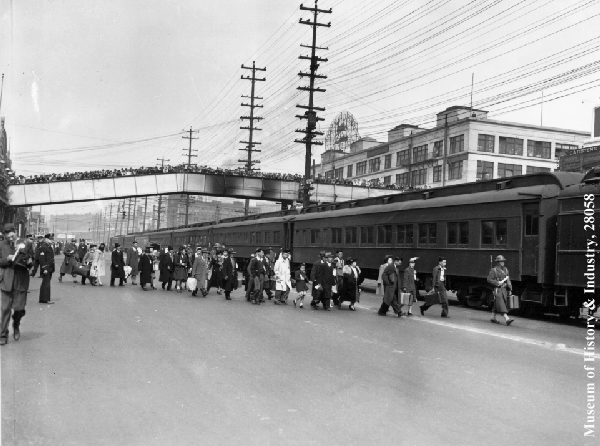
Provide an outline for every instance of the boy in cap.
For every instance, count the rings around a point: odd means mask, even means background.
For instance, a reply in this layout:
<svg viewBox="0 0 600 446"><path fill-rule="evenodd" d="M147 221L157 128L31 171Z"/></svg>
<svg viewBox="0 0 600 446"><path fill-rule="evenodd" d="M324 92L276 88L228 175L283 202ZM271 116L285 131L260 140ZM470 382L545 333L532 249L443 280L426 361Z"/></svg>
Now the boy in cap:
<svg viewBox="0 0 600 446"><path fill-rule="evenodd" d="M439 257L439 263L433 270L433 290L439 294L439 302L442 307L441 318L449 318L448 311L448 302L445 284L446 280L446 257ZM424 312L431 306L435 304L433 301L428 301L426 295L426 303L420 307L421 316L424 316Z"/></svg>

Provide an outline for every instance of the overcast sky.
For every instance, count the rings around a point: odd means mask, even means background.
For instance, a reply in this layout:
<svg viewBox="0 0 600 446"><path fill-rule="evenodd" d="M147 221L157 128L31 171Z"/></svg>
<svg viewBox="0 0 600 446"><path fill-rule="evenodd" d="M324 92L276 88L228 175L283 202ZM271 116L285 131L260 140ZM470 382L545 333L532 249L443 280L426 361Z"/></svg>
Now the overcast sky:
<svg viewBox="0 0 600 446"><path fill-rule="evenodd" d="M1 116L5 116L15 171L22 174L152 165L163 156L173 164L183 162L187 142L180 132L194 127L199 164L236 168L246 131L239 130L241 115L246 114L240 95L250 93L250 83L239 76L250 74L240 64L266 66L266 82L257 83L257 94L264 97L258 141L262 141L261 166L264 171L303 173L304 147L292 141L300 135L293 131L303 126L295 116L299 111L295 106L307 102L306 94L295 89L304 83L296 73L309 67L298 55L309 53L298 45L310 43L310 27L297 23L310 15L299 10L299 1L280 0L200 2L196 0L0 0L0 70L5 76ZM316 105L327 107L321 127L325 133L338 112L347 111L354 115L361 136L371 136L386 142L386 131L403 122L431 127L434 114L452 105L469 105L472 73L475 77L473 105L490 111L490 118L538 125L542 119L540 101L544 91L543 125L590 131L592 107L600 102L599 9L590 0L412 0L321 0L318 7L334 11L320 16L318 21L333 24L318 30L318 45L330 48L319 55L330 59L319 68L329 78L318 83L328 92L316 94ZM49 206L50 212L88 211L107 204Z"/></svg>

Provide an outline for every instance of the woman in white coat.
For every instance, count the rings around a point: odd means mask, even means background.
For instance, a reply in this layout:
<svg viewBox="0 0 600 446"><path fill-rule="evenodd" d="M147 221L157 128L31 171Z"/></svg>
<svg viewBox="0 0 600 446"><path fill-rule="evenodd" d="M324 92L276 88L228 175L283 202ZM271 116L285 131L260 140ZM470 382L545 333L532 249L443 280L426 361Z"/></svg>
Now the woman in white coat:
<svg viewBox="0 0 600 446"><path fill-rule="evenodd" d="M282 304L287 305L288 296L292 286L291 283L291 272L289 256L289 250L283 250L275 264L274 268L274 272L276 280L276 290L274 304Z"/></svg>
<svg viewBox="0 0 600 446"><path fill-rule="evenodd" d="M101 243L98 249L94 251L93 255L91 268L90 272L90 276L94 277L98 286L102 286L101 277L105 275L105 257L104 253L105 249L105 244ZM96 284L93 281L92 284Z"/></svg>

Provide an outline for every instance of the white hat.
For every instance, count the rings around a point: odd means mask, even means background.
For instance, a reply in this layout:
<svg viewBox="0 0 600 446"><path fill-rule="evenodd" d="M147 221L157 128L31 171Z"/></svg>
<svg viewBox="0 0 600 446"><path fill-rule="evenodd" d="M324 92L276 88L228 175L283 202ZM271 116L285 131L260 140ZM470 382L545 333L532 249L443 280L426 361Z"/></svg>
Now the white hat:
<svg viewBox="0 0 600 446"><path fill-rule="evenodd" d="M412 262L417 262L415 261L419 258L417 257L413 257L409 259L409 263Z"/></svg>

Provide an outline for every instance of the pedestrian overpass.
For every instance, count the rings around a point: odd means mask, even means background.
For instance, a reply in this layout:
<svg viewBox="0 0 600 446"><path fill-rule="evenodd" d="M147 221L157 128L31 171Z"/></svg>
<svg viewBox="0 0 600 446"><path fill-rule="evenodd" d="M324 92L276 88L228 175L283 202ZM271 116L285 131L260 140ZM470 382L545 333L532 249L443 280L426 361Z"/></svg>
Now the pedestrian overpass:
<svg viewBox="0 0 600 446"><path fill-rule="evenodd" d="M89 179L23 184L12 184L8 186L9 205L16 207L116 199L175 194L201 195L260 200L275 201L286 203L297 201L301 185L300 181L280 179L211 173L170 173L160 174L114 177L99 179ZM321 202L337 202L386 195L401 191L386 189L378 189L355 186L315 183L311 200Z"/></svg>

